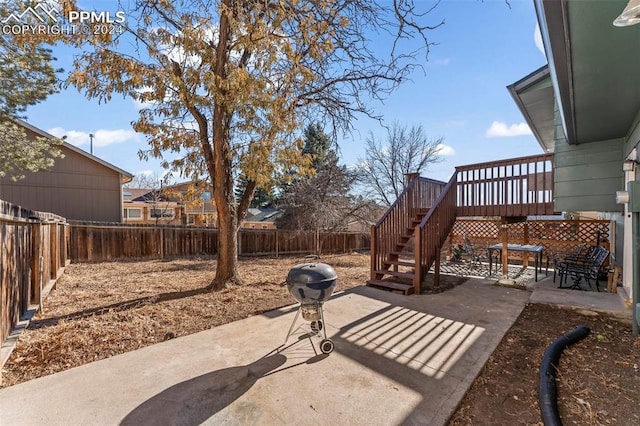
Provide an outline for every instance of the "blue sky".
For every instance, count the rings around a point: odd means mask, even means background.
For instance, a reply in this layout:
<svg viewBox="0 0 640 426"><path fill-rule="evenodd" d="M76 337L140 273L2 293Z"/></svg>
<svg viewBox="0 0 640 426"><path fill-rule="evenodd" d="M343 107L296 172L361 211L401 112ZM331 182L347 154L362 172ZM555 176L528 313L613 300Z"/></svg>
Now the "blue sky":
<svg viewBox="0 0 640 426"><path fill-rule="evenodd" d="M436 179L449 180L455 166L542 153L541 149L526 125L506 87L546 63L546 59L534 39L536 19L532 0L510 0L510 8L504 0L443 0L432 12L431 23L444 19L445 25L428 33L431 41L437 43L431 49L424 71L416 71L412 78L382 104L371 104L375 111L382 115L387 124L395 120L407 125L421 124L430 138L444 137L443 162L431 166L424 175ZM144 136L133 132L130 124L137 116L138 109L132 100L116 96L108 103L98 104L97 100L88 100L74 89L70 88L52 96L27 111L29 123L57 136L66 135L69 142L89 152L89 133L94 134L94 155L131 173L164 173L158 161L141 162L137 154L138 150L147 147ZM344 164L355 164L364 154L364 140L371 131L377 139L384 139L387 131L377 122L361 116L354 124L356 130L352 135L340 136L338 140ZM60 66L70 71L73 50L53 47ZM87 10L108 10L108 1L93 2L92 8L87 0L81 4Z"/></svg>

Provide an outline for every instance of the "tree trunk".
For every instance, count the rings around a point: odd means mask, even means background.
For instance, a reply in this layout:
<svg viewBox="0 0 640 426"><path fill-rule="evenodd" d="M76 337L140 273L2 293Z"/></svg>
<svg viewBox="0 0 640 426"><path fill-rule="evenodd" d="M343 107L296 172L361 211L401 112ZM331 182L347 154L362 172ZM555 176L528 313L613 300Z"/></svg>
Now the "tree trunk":
<svg viewBox="0 0 640 426"><path fill-rule="evenodd" d="M215 173L214 198L218 215L218 258L215 278L212 284L214 290L223 289L228 284L234 284L241 283L237 269L237 258L238 242L237 238L238 224L237 208L234 197L230 148L224 127L220 125L220 130L214 128L214 165Z"/></svg>
<svg viewBox="0 0 640 426"><path fill-rule="evenodd" d="M224 288L229 284L233 284L240 283L237 267L238 256L237 255L238 245L236 220L235 215L230 212L228 208L218 209L218 256L216 274L213 284L213 290L219 290ZM222 213L225 209L228 212Z"/></svg>
<svg viewBox="0 0 640 426"><path fill-rule="evenodd" d="M231 113L227 108L224 102L226 93L221 91L222 100L215 101L212 126L213 132L213 153L207 151L206 143L203 144L208 167L212 178L214 198L218 215L218 257L216 273L212 286L213 290L220 290L230 284L241 283L237 269L237 253L238 247L237 232L238 214L233 189L233 155L230 143ZM216 48L216 59L215 75L224 81L226 78L225 64L227 64L229 54L230 26L228 14L223 13L220 20L219 39ZM225 7L229 7L229 1L225 0ZM199 124L206 127L206 122ZM211 168L211 159L214 164Z"/></svg>

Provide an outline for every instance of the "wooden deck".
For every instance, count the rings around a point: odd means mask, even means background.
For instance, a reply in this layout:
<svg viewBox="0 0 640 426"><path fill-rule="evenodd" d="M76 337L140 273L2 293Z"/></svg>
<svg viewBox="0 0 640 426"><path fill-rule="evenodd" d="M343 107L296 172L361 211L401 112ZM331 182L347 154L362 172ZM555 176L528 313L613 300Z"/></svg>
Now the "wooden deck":
<svg viewBox="0 0 640 426"><path fill-rule="evenodd" d="M420 293L423 280L430 268L435 264L436 281L438 275L440 249L448 236L457 217L500 217L506 221L519 221L533 215L553 215L553 154L544 154L457 167L451 179L446 185L414 176L398 199L371 230L371 279L369 285L407 294Z"/></svg>
<svg viewBox="0 0 640 426"><path fill-rule="evenodd" d="M552 166L553 154L546 154L456 167L457 181L457 216L479 216L524 217L532 215L550 215L554 213L553 198L553 170Z"/></svg>

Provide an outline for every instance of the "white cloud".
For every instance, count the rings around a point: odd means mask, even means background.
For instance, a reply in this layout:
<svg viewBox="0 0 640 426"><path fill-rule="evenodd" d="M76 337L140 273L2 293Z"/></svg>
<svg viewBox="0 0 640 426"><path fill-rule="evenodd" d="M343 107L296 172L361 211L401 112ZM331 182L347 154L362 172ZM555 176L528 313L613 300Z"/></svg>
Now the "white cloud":
<svg viewBox="0 0 640 426"><path fill-rule="evenodd" d="M140 140L140 136L133 130L118 129L113 130L102 129L95 131L93 142L95 147L104 147L109 145L127 142L137 142ZM48 130L49 133L59 138L66 136L66 142L77 147L90 144L90 133L81 131L71 130L66 130L60 127L56 127Z"/></svg>
<svg viewBox="0 0 640 426"><path fill-rule="evenodd" d="M452 147L448 145L444 144L440 144L437 146L438 150L438 154L441 156L451 156L455 155L455 149Z"/></svg>
<svg viewBox="0 0 640 426"><path fill-rule="evenodd" d="M510 137L526 135L531 135L532 133L528 125L524 122L513 124L509 126L503 122L494 121L490 127L486 132L485 136L488 138L499 137Z"/></svg>
<svg viewBox="0 0 640 426"><path fill-rule="evenodd" d="M534 42L536 46L540 51L544 55L546 55L544 46L539 26L536 22L536 25L534 29Z"/></svg>
<svg viewBox="0 0 640 426"><path fill-rule="evenodd" d="M138 98L134 98L132 101L134 105L138 110L148 108L150 108L156 105L156 102L150 101L144 101ZM142 97L145 93L151 92L153 89L150 87L146 86L143 88L137 89L138 96Z"/></svg>

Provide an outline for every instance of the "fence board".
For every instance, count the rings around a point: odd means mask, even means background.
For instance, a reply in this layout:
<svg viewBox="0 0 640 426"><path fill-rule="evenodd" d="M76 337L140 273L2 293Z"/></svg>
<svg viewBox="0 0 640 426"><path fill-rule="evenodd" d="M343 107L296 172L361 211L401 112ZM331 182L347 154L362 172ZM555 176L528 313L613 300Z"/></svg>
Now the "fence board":
<svg viewBox="0 0 640 426"><path fill-rule="evenodd" d="M66 226L63 218L49 213L35 212L7 202L0 200L0 343L4 342L13 328L27 312L31 305L39 305L43 294L41 290L50 288L66 263L67 257Z"/></svg>
<svg viewBox="0 0 640 426"><path fill-rule="evenodd" d="M190 256L197 255L217 255L218 229L208 228L164 226L145 226L121 224L85 224L77 223L70 226L70 259L74 261L90 261L95 262L122 259L135 259ZM317 237L322 253L338 253L359 250L368 250L370 246L370 235L365 233L323 233L274 230L241 229L238 234L238 255L243 256L315 253Z"/></svg>

